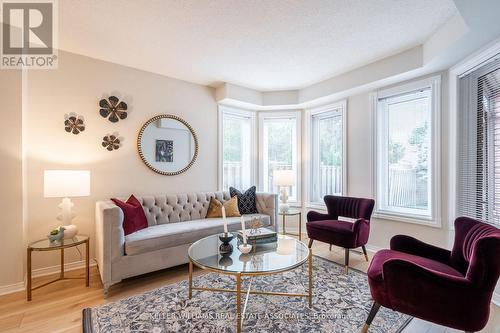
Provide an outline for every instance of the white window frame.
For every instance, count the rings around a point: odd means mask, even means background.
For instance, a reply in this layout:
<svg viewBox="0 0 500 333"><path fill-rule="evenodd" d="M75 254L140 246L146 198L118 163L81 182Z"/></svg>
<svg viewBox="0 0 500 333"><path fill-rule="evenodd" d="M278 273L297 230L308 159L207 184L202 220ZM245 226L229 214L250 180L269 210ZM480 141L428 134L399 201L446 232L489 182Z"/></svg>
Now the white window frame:
<svg viewBox="0 0 500 333"><path fill-rule="evenodd" d="M449 97L449 119L448 135L449 141L448 158L449 162L448 169L448 217L447 221L449 230L454 230L454 220L458 217L457 208L457 199L455 194L457 190L458 172L458 134L458 121L459 91L459 85L460 77L469 73L477 69L491 61L494 61L500 53L500 40L497 40L492 43L479 50L453 67L449 71L449 83L448 87ZM500 290L494 298L495 304L500 305Z"/></svg>
<svg viewBox="0 0 500 333"><path fill-rule="evenodd" d="M319 107L308 109L305 110L304 138L304 156L303 154L305 171L304 188L306 189L305 196L305 204L307 208L326 209L324 202L316 202L312 201L313 181L313 159L314 155L313 122L313 117L323 113L338 112L342 115L342 188L341 195L343 196L347 195L347 172L348 174L347 165L347 100L342 100L337 102Z"/></svg>
<svg viewBox="0 0 500 333"><path fill-rule="evenodd" d="M258 149L259 153L259 190L264 191L264 168L268 166L264 166L264 121L268 119L295 119L296 125L296 140L295 144L296 148L296 157L292 164L294 163L297 169L296 174L297 174L296 185L297 198L293 201L289 200L288 202L290 206L297 207L301 207L302 205L301 197L302 193L301 186L301 166L302 162L301 153L301 128L302 124L301 119L301 111L281 111L277 112L273 111L262 111L258 113L259 123L258 127L259 137Z"/></svg>
<svg viewBox="0 0 500 333"><path fill-rule="evenodd" d="M372 164L373 195L376 203L374 211L374 217L379 218L418 224L439 228L441 227L441 76L439 75L390 88L377 91L371 95L372 122L373 134L372 139L373 145L372 149L373 153ZM431 88L431 157L431 176L432 178L430 190L431 215L429 217L415 214L394 212L381 209L382 198L380 196L380 181L381 167L378 158L379 154L378 111L378 100L380 99L407 93L426 88Z"/></svg>
<svg viewBox="0 0 500 333"><path fill-rule="evenodd" d="M251 111L220 105L218 107L218 177L218 187L219 191L223 191L223 167L224 163L223 158L223 123L224 115L228 115L238 117L245 117L250 118L251 126L251 138L250 142L251 148L251 154L250 159L251 163L250 168L251 172L250 179L250 184L255 184L257 180L257 128L256 111ZM247 189L239 189L243 191Z"/></svg>

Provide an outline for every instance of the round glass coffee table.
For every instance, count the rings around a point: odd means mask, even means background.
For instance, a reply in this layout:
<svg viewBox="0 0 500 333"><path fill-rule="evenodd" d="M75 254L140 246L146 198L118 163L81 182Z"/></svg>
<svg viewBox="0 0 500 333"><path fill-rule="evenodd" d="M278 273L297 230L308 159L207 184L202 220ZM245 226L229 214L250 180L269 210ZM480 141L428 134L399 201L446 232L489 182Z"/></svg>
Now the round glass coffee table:
<svg viewBox="0 0 500 333"><path fill-rule="evenodd" d="M279 234L277 243L258 245L248 254L242 254L237 247L238 243L236 235L231 242L233 249L232 253L224 255L219 254L220 239L218 235L212 235L204 238L192 244L188 250L189 262L189 299L191 299L193 290L236 293L236 317L237 333L241 332L242 320L244 316L249 294L272 295L277 296L304 297L308 298L310 308L312 306L312 251L300 240ZM241 287L242 277L246 276L251 277L261 275L269 275L289 271L302 265L308 260L308 293L290 293L255 291L250 289L251 283L248 290L242 291ZM236 290L230 289L199 287L194 287L192 277L194 264L202 269L234 276L236 281ZM246 293L245 306L241 311L241 293Z"/></svg>

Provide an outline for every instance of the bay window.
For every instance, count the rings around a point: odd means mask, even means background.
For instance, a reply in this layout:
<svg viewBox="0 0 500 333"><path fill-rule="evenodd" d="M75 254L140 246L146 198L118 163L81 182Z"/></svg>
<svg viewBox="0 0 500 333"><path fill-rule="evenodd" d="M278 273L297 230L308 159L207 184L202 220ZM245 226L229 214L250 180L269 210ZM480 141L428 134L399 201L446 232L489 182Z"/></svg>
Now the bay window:
<svg viewBox="0 0 500 333"><path fill-rule="evenodd" d="M394 218L420 223L439 224L439 109L440 103L439 85L440 81L437 77L378 92L375 101L375 174L376 213L379 217Z"/></svg>
<svg viewBox="0 0 500 333"><path fill-rule="evenodd" d="M346 177L345 162L346 145L345 138L345 119L346 101L307 111L308 119L307 126L309 130L308 140L309 140L308 146L310 158L308 176L309 204L323 204L323 197L326 195L342 195L346 193L345 182Z"/></svg>
<svg viewBox="0 0 500 333"><path fill-rule="evenodd" d="M219 109L220 129L219 133L220 137L220 163L223 167L219 168L220 178L220 182L219 187L227 191L231 186L241 190L254 185L255 181L255 132L255 113L221 106Z"/></svg>
<svg viewBox="0 0 500 333"><path fill-rule="evenodd" d="M278 193L279 189L274 185L273 176L275 170L292 170L293 174L293 185L288 188L289 203L300 203L300 112L292 112L262 112L259 114L260 162L260 188L264 191Z"/></svg>

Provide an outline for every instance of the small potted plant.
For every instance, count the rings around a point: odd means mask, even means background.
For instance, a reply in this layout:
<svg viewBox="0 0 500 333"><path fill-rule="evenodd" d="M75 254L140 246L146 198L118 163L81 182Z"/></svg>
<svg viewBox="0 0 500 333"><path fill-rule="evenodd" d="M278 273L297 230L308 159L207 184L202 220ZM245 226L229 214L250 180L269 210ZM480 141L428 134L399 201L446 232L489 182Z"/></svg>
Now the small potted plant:
<svg viewBox="0 0 500 333"><path fill-rule="evenodd" d="M60 227L57 229L52 230L48 236L47 236L50 242L52 242L52 243L60 241L64 236L64 228L62 227Z"/></svg>

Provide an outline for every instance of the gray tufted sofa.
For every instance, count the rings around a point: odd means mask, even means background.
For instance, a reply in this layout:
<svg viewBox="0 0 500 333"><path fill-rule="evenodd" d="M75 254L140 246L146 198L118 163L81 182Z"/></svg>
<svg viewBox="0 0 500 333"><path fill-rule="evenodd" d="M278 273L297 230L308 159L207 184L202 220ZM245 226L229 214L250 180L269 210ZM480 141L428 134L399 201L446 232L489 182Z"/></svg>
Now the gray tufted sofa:
<svg viewBox="0 0 500 333"><path fill-rule="evenodd" d="M210 198L214 197L223 202L230 198L228 191L200 193L180 194L136 197L142 203L148 222L148 228L136 232L125 236L122 225L124 216L122 210L111 201L97 201L96 206L96 258L106 296L110 286L117 283L126 278L186 263L188 262L187 252L189 245L201 238L224 231L222 218L206 218ZM257 209L260 214L244 215L247 226L253 217L260 217L265 226L278 231L277 225L277 195L269 193L257 193ZM227 218L229 231L241 230L240 217Z"/></svg>

